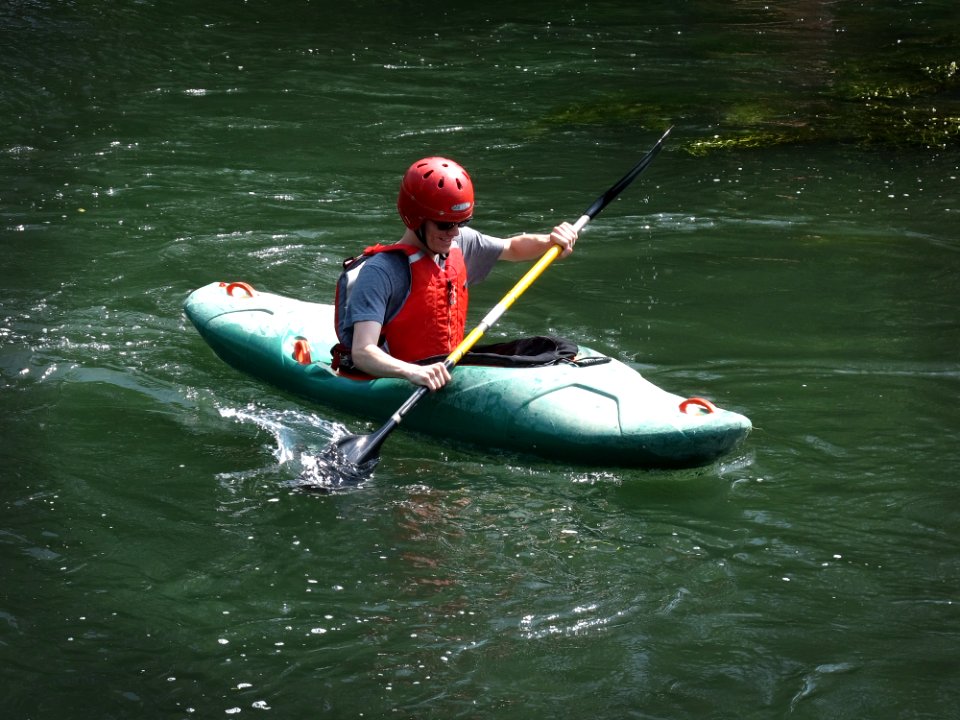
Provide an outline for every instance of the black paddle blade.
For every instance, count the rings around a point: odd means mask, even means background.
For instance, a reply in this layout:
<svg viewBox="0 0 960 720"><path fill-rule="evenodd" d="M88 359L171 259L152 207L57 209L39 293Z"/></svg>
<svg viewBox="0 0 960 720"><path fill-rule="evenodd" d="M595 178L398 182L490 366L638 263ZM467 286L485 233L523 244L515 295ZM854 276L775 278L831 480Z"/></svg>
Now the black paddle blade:
<svg viewBox="0 0 960 720"><path fill-rule="evenodd" d="M355 489L368 479L380 458L370 451L369 436L348 435L331 444L305 464L296 484L298 489L324 493L333 493Z"/></svg>
<svg viewBox="0 0 960 720"><path fill-rule="evenodd" d="M334 492L355 488L367 480L379 461L379 450L398 422L392 420L375 432L368 435L346 435L336 440L324 449L314 460L313 464L301 474L298 485L300 488L324 492Z"/></svg>
<svg viewBox="0 0 960 720"><path fill-rule="evenodd" d="M333 453L344 462L354 466L364 466L371 462L378 462L380 449L386 436L380 432L367 435L347 435L332 443L326 452Z"/></svg>

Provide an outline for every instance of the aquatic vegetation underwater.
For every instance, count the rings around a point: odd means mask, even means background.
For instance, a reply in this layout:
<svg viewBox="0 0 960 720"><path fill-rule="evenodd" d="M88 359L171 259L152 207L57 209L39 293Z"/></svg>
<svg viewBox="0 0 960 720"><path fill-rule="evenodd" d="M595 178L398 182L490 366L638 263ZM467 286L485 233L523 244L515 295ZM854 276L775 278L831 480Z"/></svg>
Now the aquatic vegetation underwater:
<svg viewBox="0 0 960 720"><path fill-rule="evenodd" d="M752 54L732 48L711 48L707 56L725 55L741 61L744 75L763 73L784 75L778 82L783 90L760 97L742 92L737 81L718 77L716 92L693 94L680 91L668 94L641 84L628 91L615 91L563 109L541 120L540 127L637 125L652 130L682 121L703 131L699 137L675 138L671 145L697 156L719 151L806 144L842 144L862 146L949 148L960 141L960 80L956 51L960 37L916 37L908 41L899 40L854 48L852 52L824 52L814 60L805 60L801 50L765 59L756 48Z"/></svg>

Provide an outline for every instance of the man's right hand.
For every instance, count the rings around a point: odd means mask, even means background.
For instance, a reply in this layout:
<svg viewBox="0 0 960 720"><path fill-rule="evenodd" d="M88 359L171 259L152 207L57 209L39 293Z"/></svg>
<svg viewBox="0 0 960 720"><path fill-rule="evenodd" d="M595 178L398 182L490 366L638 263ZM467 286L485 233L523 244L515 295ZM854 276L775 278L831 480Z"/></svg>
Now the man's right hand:
<svg viewBox="0 0 960 720"><path fill-rule="evenodd" d="M409 372L405 374L406 379L412 383L424 386L433 391L438 390L451 380L451 374L442 362L424 366L416 365L412 364L408 365Z"/></svg>
<svg viewBox="0 0 960 720"><path fill-rule="evenodd" d="M403 378L414 384L424 386L433 391L440 389L451 379L450 373L442 362L423 366L402 361L387 354L376 344L381 332L381 324L371 321L362 321L355 324L352 351L352 359L357 368L373 377L390 377Z"/></svg>

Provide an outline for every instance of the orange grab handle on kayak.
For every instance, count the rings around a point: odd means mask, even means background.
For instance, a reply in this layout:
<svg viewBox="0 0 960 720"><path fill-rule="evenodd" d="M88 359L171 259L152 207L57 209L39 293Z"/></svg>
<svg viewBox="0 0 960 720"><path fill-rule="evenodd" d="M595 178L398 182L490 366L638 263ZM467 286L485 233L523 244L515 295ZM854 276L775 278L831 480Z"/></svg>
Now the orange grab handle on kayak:
<svg viewBox="0 0 960 720"><path fill-rule="evenodd" d="M245 282L239 281L237 282L225 283L221 282L220 285L225 288L226 293L233 298L234 294L234 290L239 289L243 290L247 295L249 297L253 297L256 293L253 287Z"/></svg>
<svg viewBox="0 0 960 720"><path fill-rule="evenodd" d="M717 410L716 406L708 400L698 397L693 397L687 399L680 403L679 408L681 412L688 414L688 408L695 406L700 408L706 411L706 414L710 414L716 412Z"/></svg>
<svg viewBox="0 0 960 720"><path fill-rule="evenodd" d="M299 337L294 341L293 352L293 357L299 364L308 365L312 363L311 350L308 342L305 338Z"/></svg>

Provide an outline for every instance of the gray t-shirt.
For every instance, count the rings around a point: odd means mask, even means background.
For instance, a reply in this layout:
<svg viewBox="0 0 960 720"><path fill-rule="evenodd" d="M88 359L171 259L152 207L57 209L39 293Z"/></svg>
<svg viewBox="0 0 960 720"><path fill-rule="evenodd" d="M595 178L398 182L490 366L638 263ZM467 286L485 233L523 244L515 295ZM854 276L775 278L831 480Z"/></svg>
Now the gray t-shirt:
<svg viewBox="0 0 960 720"><path fill-rule="evenodd" d="M366 260L360 268L350 293L349 304L341 321L343 340L348 347L352 346L354 324L363 321L374 321L383 325L397 314L408 296L410 288L410 272L407 255L391 252L378 254ZM506 247L506 240L482 234L468 227L463 227L456 241L460 247L467 270L468 286L480 282L486 278Z"/></svg>

